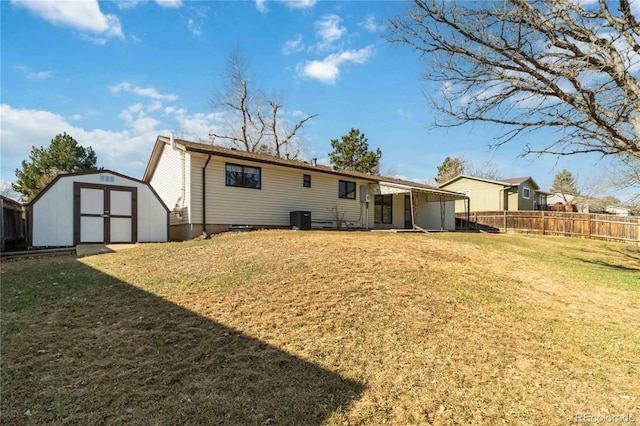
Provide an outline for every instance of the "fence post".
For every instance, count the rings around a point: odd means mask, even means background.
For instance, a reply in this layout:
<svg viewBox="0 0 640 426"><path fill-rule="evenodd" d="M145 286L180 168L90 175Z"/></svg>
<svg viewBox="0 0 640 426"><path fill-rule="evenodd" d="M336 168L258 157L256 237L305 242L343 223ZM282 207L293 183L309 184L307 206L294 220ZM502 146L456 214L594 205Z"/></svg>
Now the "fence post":
<svg viewBox="0 0 640 426"><path fill-rule="evenodd" d="M542 234L544 237L546 229L545 218L545 213L543 209L542 212Z"/></svg>
<svg viewBox="0 0 640 426"><path fill-rule="evenodd" d="M587 238L590 239L591 239L592 232L591 231L591 213L587 213L588 215L588 231Z"/></svg>
<svg viewBox="0 0 640 426"><path fill-rule="evenodd" d="M504 231L506 234L507 230L507 213L506 209L503 213Z"/></svg>

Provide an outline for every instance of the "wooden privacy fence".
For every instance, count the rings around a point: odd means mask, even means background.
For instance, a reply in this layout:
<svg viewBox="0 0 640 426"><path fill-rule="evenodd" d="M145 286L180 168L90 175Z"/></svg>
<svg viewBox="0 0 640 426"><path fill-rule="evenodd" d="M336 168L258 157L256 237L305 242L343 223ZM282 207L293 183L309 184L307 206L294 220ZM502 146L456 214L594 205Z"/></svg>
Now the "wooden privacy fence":
<svg viewBox="0 0 640 426"><path fill-rule="evenodd" d="M624 217L602 214L591 214L564 212L534 211L488 211L484 212L471 212L467 221L467 213L456 213L456 228L490 231L531 233L535 234L565 236L614 241L620 241L636 243L640 243L640 217Z"/></svg>

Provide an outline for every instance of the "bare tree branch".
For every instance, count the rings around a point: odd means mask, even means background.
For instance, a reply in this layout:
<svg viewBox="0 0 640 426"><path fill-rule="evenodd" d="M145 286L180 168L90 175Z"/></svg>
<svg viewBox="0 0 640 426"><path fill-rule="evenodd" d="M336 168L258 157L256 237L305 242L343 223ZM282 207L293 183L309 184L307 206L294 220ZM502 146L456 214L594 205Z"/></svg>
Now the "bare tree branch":
<svg viewBox="0 0 640 426"><path fill-rule="evenodd" d="M525 133L545 128L558 129L558 139L525 148L525 153L547 153L559 155L594 152L604 155L627 155L640 158L640 29L628 0L619 0L617 10L611 8L613 2L602 0L594 5L568 0L508 0L484 3L454 2L435 0L416 0L406 13L389 21L387 39L393 44L410 46L428 62L423 78L443 84L440 92L428 94L431 103L446 119L435 122L437 126L450 127L476 121L502 125L504 130L494 139L497 145L509 142Z"/></svg>
<svg viewBox="0 0 640 426"><path fill-rule="evenodd" d="M262 90L256 87L248 77L248 66L237 49L230 53L223 81L223 90L216 93L211 103L212 108L227 113L227 120L222 131L210 135L228 142L231 146L245 151L265 153L280 157L286 154L291 158L297 158L300 152L300 141L297 135L307 121L317 116L317 114L306 116L301 120L292 124L281 114L282 104L275 99L267 97Z"/></svg>

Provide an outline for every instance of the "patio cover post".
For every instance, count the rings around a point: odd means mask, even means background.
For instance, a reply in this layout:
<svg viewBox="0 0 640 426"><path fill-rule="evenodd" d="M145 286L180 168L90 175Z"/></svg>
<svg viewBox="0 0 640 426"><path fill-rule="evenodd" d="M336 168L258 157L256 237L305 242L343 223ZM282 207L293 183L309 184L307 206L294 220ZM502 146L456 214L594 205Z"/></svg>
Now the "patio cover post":
<svg viewBox="0 0 640 426"><path fill-rule="evenodd" d="M439 199L440 208L441 222L441 231L443 231L445 227L445 209L444 196L440 194Z"/></svg>
<svg viewBox="0 0 640 426"><path fill-rule="evenodd" d="M414 191L413 188L410 188L410 205L411 215L412 229L415 230L416 228L415 220L414 203L414 199L413 195Z"/></svg>

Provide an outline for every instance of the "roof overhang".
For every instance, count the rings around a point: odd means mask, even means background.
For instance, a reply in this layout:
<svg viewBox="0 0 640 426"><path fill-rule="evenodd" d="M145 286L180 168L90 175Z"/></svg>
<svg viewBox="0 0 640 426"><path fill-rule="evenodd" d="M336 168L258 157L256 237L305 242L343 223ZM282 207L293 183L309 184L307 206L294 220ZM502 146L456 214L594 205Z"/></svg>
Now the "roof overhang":
<svg viewBox="0 0 640 426"><path fill-rule="evenodd" d="M424 193L443 197L447 200L461 200L470 198L466 195L458 192L434 189L422 188L422 187L379 181L379 184L382 194L406 193L415 192Z"/></svg>

